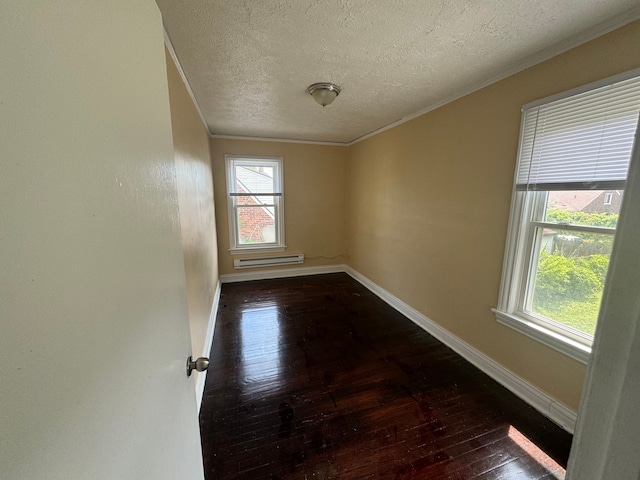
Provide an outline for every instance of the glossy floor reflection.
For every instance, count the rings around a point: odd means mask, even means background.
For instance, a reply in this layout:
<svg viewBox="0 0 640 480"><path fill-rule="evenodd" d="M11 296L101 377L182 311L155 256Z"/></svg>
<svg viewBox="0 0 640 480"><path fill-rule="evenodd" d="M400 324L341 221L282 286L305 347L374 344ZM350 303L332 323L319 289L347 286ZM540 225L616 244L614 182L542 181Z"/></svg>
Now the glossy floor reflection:
<svg viewBox="0 0 640 480"><path fill-rule="evenodd" d="M280 347L281 342L280 335L280 320L276 303L272 305L261 305L255 308L248 308L242 311L240 321L240 327L239 331L241 342L240 350L241 354L241 370L239 382L243 394L255 394L271 391L280 384L282 373L282 353Z"/></svg>
<svg viewBox="0 0 640 480"><path fill-rule="evenodd" d="M554 425L344 274L337 274L223 285L200 420L206 480L231 479L505 479L562 479L572 437Z"/></svg>

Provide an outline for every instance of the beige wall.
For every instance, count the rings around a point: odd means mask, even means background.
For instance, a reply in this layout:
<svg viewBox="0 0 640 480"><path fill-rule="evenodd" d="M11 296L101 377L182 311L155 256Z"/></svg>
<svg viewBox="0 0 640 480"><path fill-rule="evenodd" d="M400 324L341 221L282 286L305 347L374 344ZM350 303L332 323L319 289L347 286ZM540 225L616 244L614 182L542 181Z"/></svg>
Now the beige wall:
<svg viewBox="0 0 640 480"><path fill-rule="evenodd" d="M347 259L346 232L346 148L320 145L242 140L210 139L217 210L217 222L220 268L220 274L238 273L233 267L233 259L242 257L230 254L226 190L225 154L279 156L284 158L284 204L286 253L305 253L304 267L345 263Z"/></svg>
<svg viewBox="0 0 640 480"><path fill-rule="evenodd" d="M531 101L640 66L640 21L616 31L467 96L400 126L349 147L348 244L352 267L476 348L571 408L577 409L585 373L583 365L498 323L490 310L497 302L518 141L521 106Z"/></svg>
<svg viewBox="0 0 640 480"><path fill-rule="evenodd" d="M209 320L215 292L218 281L218 260L211 165L208 142L208 135L170 55L166 52L167 69L173 138L179 198L180 218L192 346L192 354L196 357L202 355Z"/></svg>

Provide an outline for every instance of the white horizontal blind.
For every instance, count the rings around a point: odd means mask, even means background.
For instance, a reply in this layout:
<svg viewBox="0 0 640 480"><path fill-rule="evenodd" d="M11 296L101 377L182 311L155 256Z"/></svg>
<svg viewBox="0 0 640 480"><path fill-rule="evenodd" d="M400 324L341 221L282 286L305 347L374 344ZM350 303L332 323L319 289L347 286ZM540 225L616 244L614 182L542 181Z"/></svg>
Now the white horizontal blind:
<svg viewBox="0 0 640 480"><path fill-rule="evenodd" d="M625 182L640 111L640 75L632 78L596 88L591 90L524 109L516 188L522 190L623 189Z"/></svg>

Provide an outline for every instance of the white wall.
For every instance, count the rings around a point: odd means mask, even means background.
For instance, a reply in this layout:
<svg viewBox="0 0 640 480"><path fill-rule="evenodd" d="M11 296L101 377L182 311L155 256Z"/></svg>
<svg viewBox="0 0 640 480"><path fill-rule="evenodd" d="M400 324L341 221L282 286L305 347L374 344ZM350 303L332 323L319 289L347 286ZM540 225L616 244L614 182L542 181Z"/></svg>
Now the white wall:
<svg viewBox="0 0 640 480"><path fill-rule="evenodd" d="M184 372L190 348L185 285L161 18L153 0L66 0L62 2L31 0L15 2L3 1L0 6L0 292L0 479L5 480L141 480L202 479L203 470L193 385Z"/></svg>
<svg viewBox="0 0 640 480"><path fill-rule="evenodd" d="M640 256L637 249L640 244L640 156L640 142L637 134L634 157L631 164L613 250L590 364L588 369L568 471L568 480L597 480L601 479L640 480Z"/></svg>

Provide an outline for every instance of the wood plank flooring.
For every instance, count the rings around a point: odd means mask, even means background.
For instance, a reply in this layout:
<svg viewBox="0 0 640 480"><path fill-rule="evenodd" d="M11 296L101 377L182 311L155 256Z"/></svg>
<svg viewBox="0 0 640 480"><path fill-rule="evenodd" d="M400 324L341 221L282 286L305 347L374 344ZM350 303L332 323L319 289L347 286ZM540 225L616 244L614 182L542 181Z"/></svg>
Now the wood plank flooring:
<svg viewBox="0 0 640 480"><path fill-rule="evenodd" d="M328 479L563 479L572 436L542 416L364 288L344 273L223 285L200 419L206 480L245 479L257 480Z"/></svg>

